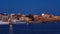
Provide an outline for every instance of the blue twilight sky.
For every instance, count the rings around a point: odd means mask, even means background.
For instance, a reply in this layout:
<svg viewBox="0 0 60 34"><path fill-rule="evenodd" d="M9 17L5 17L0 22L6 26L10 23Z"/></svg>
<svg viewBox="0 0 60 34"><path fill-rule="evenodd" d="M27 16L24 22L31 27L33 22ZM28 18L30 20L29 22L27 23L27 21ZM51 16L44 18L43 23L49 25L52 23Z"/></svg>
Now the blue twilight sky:
<svg viewBox="0 0 60 34"><path fill-rule="evenodd" d="M56 15L60 15L60 0L0 0L0 13L5 13L3 12L10 13L16 13L16 14L20 12L20 13L27 14L41 14L42 12L47 13L48 13Z"/></svg>

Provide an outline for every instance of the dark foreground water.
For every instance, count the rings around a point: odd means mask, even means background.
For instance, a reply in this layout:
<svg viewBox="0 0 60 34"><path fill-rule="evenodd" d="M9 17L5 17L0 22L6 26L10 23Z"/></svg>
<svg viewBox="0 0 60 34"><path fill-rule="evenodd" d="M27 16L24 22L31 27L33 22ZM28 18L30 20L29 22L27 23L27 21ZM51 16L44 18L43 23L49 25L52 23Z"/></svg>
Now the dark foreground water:
<svg viewBox="0 0 60 34"><path fill-rule="evenodd" d="M25 24L13 24L13 34L60 34L60 22L49 22L51 23L48 22L46 23L34 24L27 24L29 25ZM0 34L9 34L9 25L0 25Z"/></svg>

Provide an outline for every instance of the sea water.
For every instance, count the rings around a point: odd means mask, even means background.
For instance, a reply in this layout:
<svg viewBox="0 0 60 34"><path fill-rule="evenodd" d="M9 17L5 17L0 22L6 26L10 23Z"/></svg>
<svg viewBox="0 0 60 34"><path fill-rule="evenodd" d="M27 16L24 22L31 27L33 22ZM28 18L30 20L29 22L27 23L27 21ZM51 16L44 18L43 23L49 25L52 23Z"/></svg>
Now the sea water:
<svg viewBox="0 0 60 34"><path fill-rule="evenodd" d="M60 22L47 22L45 23L37 23L33 24L35 23L25 24L13 24L13 34L60 34ZM3 24L1 25L0 26L0 33L3 34L9 34L9 28L10 30L9 25L10 24L4 24L6 25Z"/></svg>

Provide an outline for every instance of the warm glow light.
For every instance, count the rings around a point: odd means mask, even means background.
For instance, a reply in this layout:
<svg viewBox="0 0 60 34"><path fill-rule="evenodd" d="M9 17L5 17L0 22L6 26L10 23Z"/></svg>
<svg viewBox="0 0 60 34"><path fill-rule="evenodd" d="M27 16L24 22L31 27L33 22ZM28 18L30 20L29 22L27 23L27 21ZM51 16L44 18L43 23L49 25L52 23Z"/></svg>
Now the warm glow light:
<svg viewBox="0 0 60 34"><path fill-rule="evenodd" d="M42 16L44 16L44 13L42 13Z"/></svg>

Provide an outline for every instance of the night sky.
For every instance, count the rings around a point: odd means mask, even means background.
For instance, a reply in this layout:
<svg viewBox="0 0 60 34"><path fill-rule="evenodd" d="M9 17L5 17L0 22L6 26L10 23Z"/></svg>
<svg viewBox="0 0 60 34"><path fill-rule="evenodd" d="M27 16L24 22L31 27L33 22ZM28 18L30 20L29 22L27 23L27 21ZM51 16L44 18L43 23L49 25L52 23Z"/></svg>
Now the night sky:
<svg viewBox="0 0 60 34"><path fill-rule="evenodd" d="M20 12L20 13L25 14L36 14L47 13L56 15L60 15L60 0L0 0L0 13L9 13L7 14L12 13L16 13L16 14Z"/></svg>

